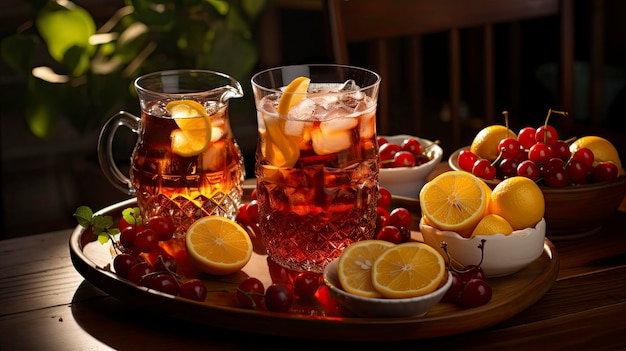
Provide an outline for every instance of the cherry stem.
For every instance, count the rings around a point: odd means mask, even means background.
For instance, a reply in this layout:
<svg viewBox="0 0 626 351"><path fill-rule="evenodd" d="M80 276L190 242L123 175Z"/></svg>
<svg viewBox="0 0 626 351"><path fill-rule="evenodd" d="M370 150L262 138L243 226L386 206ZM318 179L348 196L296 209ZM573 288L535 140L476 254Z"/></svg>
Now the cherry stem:
<svg viewBox="0 0 626 351"><path fill-rule="evenodd" d="M423 152L424 151L426 150L434 145L436 145L440 144L440 141L438 140L436 140L422 147Z"/></svg>
<svg viewBox="0 0 626 351"><path fill-rule="evenodd" d="M559 114L567 118L568 114L566 111L560 111L554 110L550 108L548 111L548 113L544 122L544 131L545 129L544 136L544 144L547 144L547 140L548 134L547 132L548 122L550 115L553 113Z"/></svg>
<svg viewBox="0 0 626 351"><path fill-rule="evenodd" d="M501 113L504 115L505 121L506 133L506 137L509 137L510 133L508 132L510 131L509 126L509 119L508 121L509 112L505 110Z"/></svg>

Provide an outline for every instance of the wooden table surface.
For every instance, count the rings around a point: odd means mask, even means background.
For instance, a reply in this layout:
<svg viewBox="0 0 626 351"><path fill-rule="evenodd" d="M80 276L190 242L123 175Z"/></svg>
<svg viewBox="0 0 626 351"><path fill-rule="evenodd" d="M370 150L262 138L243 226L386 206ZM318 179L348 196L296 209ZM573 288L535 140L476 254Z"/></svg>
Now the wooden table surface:
<svg viewBox="0 0 626 351"><path fill-rule="evenodd" d="M371 342L367 343L329 342L314 339L315 330L311 330L311 339L283 338L208 327L181 321L143 310L116 299L99 290L81 276L72 265L68 244L72 229L0 241L0 350L160 350L173 349L188 350L271 349L277 350L339 348L351 346L372 346ZM437 338L397 342L386 342L375 346L391 350L400 349L414 350L483 349L511 350L516 349L554 350L559 349L626 350L626 232L624 228L626 213L626 200L619 211L606 220L601 231L590 237L567 241L553 241L560 256L560 267L557 279L550 291L532 306L502 323L485 329L463 334Z"/></svg>

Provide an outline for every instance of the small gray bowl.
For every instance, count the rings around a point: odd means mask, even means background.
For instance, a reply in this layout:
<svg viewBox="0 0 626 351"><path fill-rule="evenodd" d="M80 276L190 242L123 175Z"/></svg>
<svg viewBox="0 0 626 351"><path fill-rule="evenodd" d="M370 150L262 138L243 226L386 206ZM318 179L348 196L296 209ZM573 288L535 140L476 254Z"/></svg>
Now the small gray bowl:
<svg viewBox="0 0 626 351"><path fill-rule="evenodd" d="M329 289L332 297L341 305L355 314L362 317L417 317L425 315L428 311L442 299L452 283L452 279L449 273L442 286L430 293L419 297L397 299L377 298L370 298L354 295L344 291L341 287L337 273L338 260L335 260L325 267L324 276L324 283Z"/></svg>

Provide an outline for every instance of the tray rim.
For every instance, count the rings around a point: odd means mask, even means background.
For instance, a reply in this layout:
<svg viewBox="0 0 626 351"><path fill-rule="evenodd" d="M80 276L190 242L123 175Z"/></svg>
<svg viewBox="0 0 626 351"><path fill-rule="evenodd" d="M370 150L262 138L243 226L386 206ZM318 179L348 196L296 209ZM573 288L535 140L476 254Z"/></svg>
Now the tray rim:
<svg viewBox="0 0 626 351"><path fill-rule="evenodd" d="M234 307L213 305L175 297L134 284L99 266L83 252L82 237L86 230L77 224L71 235L69 241L70 257L75 268L85 279L104 292L119 300L131 303L139 307L174 318L214 327L260 334L289 337L343 341L394 341L423 339L462 333L485 328L507 320L532 305L548 292L557 278L559 265L559 255L553 243L546 238L541 256L535 261L543 260L547 261L546 266L530 283L526 282L516 294L491 302L487 305L471 309L458 310L448 315L426 315L422 317L396 318L330 317L313 316L252 310ZM98 210L95 214L104 215L136 204L136 199L131 198ZM489 313L489 317L480 316L481 312ZM524 297L518 301L514 297Z"/></svg>

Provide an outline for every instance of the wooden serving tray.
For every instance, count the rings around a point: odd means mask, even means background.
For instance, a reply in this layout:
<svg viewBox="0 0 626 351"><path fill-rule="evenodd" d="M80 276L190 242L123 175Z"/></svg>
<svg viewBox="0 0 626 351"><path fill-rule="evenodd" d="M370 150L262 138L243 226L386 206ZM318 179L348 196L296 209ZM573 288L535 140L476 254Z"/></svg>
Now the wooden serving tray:
<svg viewBox="0 0 626 351"><path fill-rule="evenodd" d="M272 335L333 340L360 341L391 341L428 338L466 332L487 327L509 319L539 300L551 287L557 276L559 264L559 256L552 243L546 238L542 255L525 269L513 275L488 280L493 290L492 300L486 305L470 309L464 309L448 303L438 303L425 316L406 318L368 318L356 317L337 306L329 296L326 286L319 289L315 299L297 300L290 313L276 313L263 310L252 310L238 307L234 293L239 283L249 276L260 278L267 288L272 281L289 280L289 274L267 259L265 255L256 250L252 258L242 271L230 276L218 277L200 274L210 291L204 303L197 302L165 294L136 285L110 271L108 267L112 262L110 244L101 245L91 231L77 225L70 238L69 247L73 265L84 278L103 291L118 299L142 308L170 317L214 327ZM105 208L95 213L119 218L123 209L136 206L136 200L130 199ZM405 198L394 198L396 205L409 209L419 219L419 204L417 200ZM415 231L412 236L416 240L421 240L421 234ZM249 198L251 188L247 188L245 197Z"/></svg>

